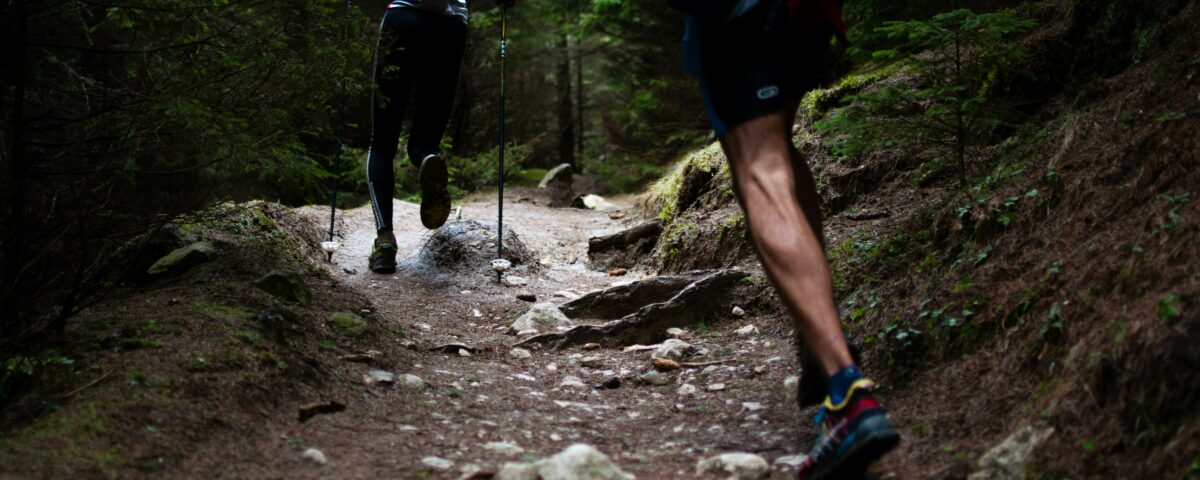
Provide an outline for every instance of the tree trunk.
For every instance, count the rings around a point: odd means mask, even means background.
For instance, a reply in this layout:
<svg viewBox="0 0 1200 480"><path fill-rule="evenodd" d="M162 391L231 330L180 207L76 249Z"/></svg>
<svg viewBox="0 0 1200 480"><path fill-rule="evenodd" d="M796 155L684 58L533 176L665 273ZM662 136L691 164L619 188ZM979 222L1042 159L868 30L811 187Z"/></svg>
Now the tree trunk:
<svg viewBox="0 0 1200 480"><path fill-rule="evenodd" d="M575 135L571 89L571 79L569 39L569 34L563 33L558 42L559 56L556 76L557 90L557 122L559 127L558 150L560 163L566 163L576 168L575 155Z"/></svg>
<svg viewBox="0 0 1200 480"><path fill-rule="evenodd" d="M14 78L14 91L9 137L8 168L7 177L3 183L7 193L8 216L2 229L5 241L2 277L0 281L0 314L0 338L8 337L20 328L20 314L18 289L20 272L25 249L23 237L26 196L26 160L24 154L25 133L23 121L27 80L26 75L28 48L27 28L29 19L25 0L15 0L16 37L12 42L14 58L12 74Z"/></svg>

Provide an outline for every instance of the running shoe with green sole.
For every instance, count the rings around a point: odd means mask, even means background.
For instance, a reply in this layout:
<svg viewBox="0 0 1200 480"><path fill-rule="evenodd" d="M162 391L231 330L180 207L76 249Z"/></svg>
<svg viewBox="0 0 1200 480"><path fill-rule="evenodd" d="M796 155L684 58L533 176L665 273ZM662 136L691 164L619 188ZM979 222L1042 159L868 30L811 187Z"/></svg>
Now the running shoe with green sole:
<svg viewBox="0 0 1200 480"><path fill-rule="evenodd" d="M397 250L396 241L394 235L390 233L380 233L373 244L372 252L369 258L369 267L374 273L387 274L396 272L396 260Z"/></svg>

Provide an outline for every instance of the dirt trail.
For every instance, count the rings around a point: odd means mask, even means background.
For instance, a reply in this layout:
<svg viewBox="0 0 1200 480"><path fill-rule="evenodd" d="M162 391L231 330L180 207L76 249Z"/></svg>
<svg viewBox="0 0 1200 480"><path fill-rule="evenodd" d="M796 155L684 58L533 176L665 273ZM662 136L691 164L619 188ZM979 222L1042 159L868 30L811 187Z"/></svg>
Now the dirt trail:
<svg viewBox="0 0 1200 480"><path fill-rule="evenodd" d="M433 385L426 392L365 386L358 378L346 378L332 386L350 404L346 412L320 416L304 424L282 425L268 451L277 451L269 471L289 477L402 477L457 478L469 470L495 471L507 461L530 460L552 455L575 443L591 444L638 478L693 478L697 460L730 451L755 452L769 460L804 451L813 434L809 422L785 398L782 382L796 371L784 318L732 317L700 330L689 329L689 342L708 351L707 360L733 360L721 366L672 374L670 384L659 386L639 384L634 379L652 365L648 351L625 353L616 349L547 351L534 349L532 358L513 358L509 350L519 339L504 332L509 322L532 304L517 299L517 293L533 293L541 301L565 302L552 292L569 289L585 292L646 274L637 270L618 278L585 268L587 237L619 230L623 226L603 212L543 207L525 197L536 193L519 191L506 198L505 226L519 235L543 262L526 287L507 287L484 275L448 276L432 279L425 275L377 275L364 268L374 233L369 206L343 212L344 247L333 257L332 274L371 299L377 308L373 317L404 330L418 348L400 349L383 345L379 350L401 352L382 362L395 374L413 373ZM416 254L430 233L419 226L417 204L395 201L396 231L402 258ZM460 218L494 221L495 198L479 197L465 202ZM299 446L320 448L331 462L320 469L300 459ZM428 347L455 342L476 348L471 356L427 351ZM523 452L498 452L483 448L489 442L510 442L520 446ZM602 358L601 368L585 368L578 363L583 354ZM446 471L422 463L429 456L454 462ZM594 388L613 376L622 378L619 389ZM684 384L696 385L698 393L682 396L676 391ZM759 332L739 336L734 330L753 323ZM585 386L562 385L567 377L577 377ZM780 466L773 477L789 479L792 474ZM361 374L375 367L361 366Z"/></svg>

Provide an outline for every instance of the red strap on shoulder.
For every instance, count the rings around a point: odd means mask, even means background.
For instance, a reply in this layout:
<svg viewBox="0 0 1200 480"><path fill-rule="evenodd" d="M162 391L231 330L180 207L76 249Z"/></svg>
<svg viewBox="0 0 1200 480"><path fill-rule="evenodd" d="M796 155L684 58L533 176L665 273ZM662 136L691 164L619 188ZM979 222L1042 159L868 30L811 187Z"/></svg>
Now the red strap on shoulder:
<svg viewBox="0 0 1200 480"><path fill-rule="evenodd" d="M787 0L789 15L793 23L804 25L822 25L832 27L838 39L844 43L847 41L845 24L841 9L836 0Z"/></svg>

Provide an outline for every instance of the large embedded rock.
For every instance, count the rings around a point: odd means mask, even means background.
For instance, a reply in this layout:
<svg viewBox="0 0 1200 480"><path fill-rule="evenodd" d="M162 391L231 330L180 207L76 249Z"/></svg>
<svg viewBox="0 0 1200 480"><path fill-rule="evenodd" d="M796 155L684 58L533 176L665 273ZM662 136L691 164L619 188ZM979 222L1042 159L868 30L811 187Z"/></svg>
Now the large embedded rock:
<svg viewBox="0 0 1200 480"><path fill-rule="evenodd" d="M178 274L198 265L209 262L216 258L217 254L216 248L209 242L197 242L172 251L155 262L146 272L150 275L157 275Z"/></svg>
<svg viewBox="0 0 1200 480"><path fill-rule="evenodd" d="M617 233L590 238L588 244L588 258L592 269L605 269L623 267L627 268L640 263L653 251L663 230L662 224L658 219L637 225Z"/></svg>
<svg viewBox="0 0 1200 480"><path fill-rule="evenodd" d="M352 337L356 337L361 335L365 332L367 325L367 321L358 315L347 312L337 312L330 315L327 324L344 335Z"/></svg>
<svg viewBox="0 0 1200 480"><path fill-rule="evenodd" d="M549 302L537 303L524 314L517 318L510 327L510 332L519 332L529 330L542 330L559 326L567 326L571 325L572 321L562 313L555 304Z"/></svg>
<svg viewBox="0 0 1200 480"><path fill-rule="evenodd" d="M496 275L490 263L497 258L497 228L495 223L472 220L463 220L450 222L433 232L417 254L403 261L400 266L416 275L427 272L436 274L451 273L474 273L492 276ZM524 267L530 269L538 268L537 257L523 242L517 232L506 226L504 233L504 258L509 261L514 268Z"/></svg>
<svg viewBox="0 0 1200 480"><path fill-rule="evenodd" d="M308 286L296 273L286 270L274 270L254 281L254 285L260 289L282 300L308 306L311 302L311 292Z"/></svg>
<svg viewBox="0 0 1200 480"><path fill-rule="evenodd" d="M1053 428L1036 429L1031 426L1026 426L1010 436L1001 443L984 454L977 463L979 470L969 476L968 480L1018 480L1022 478L1027 463L1034 449L1055 432Z"/></svg>

